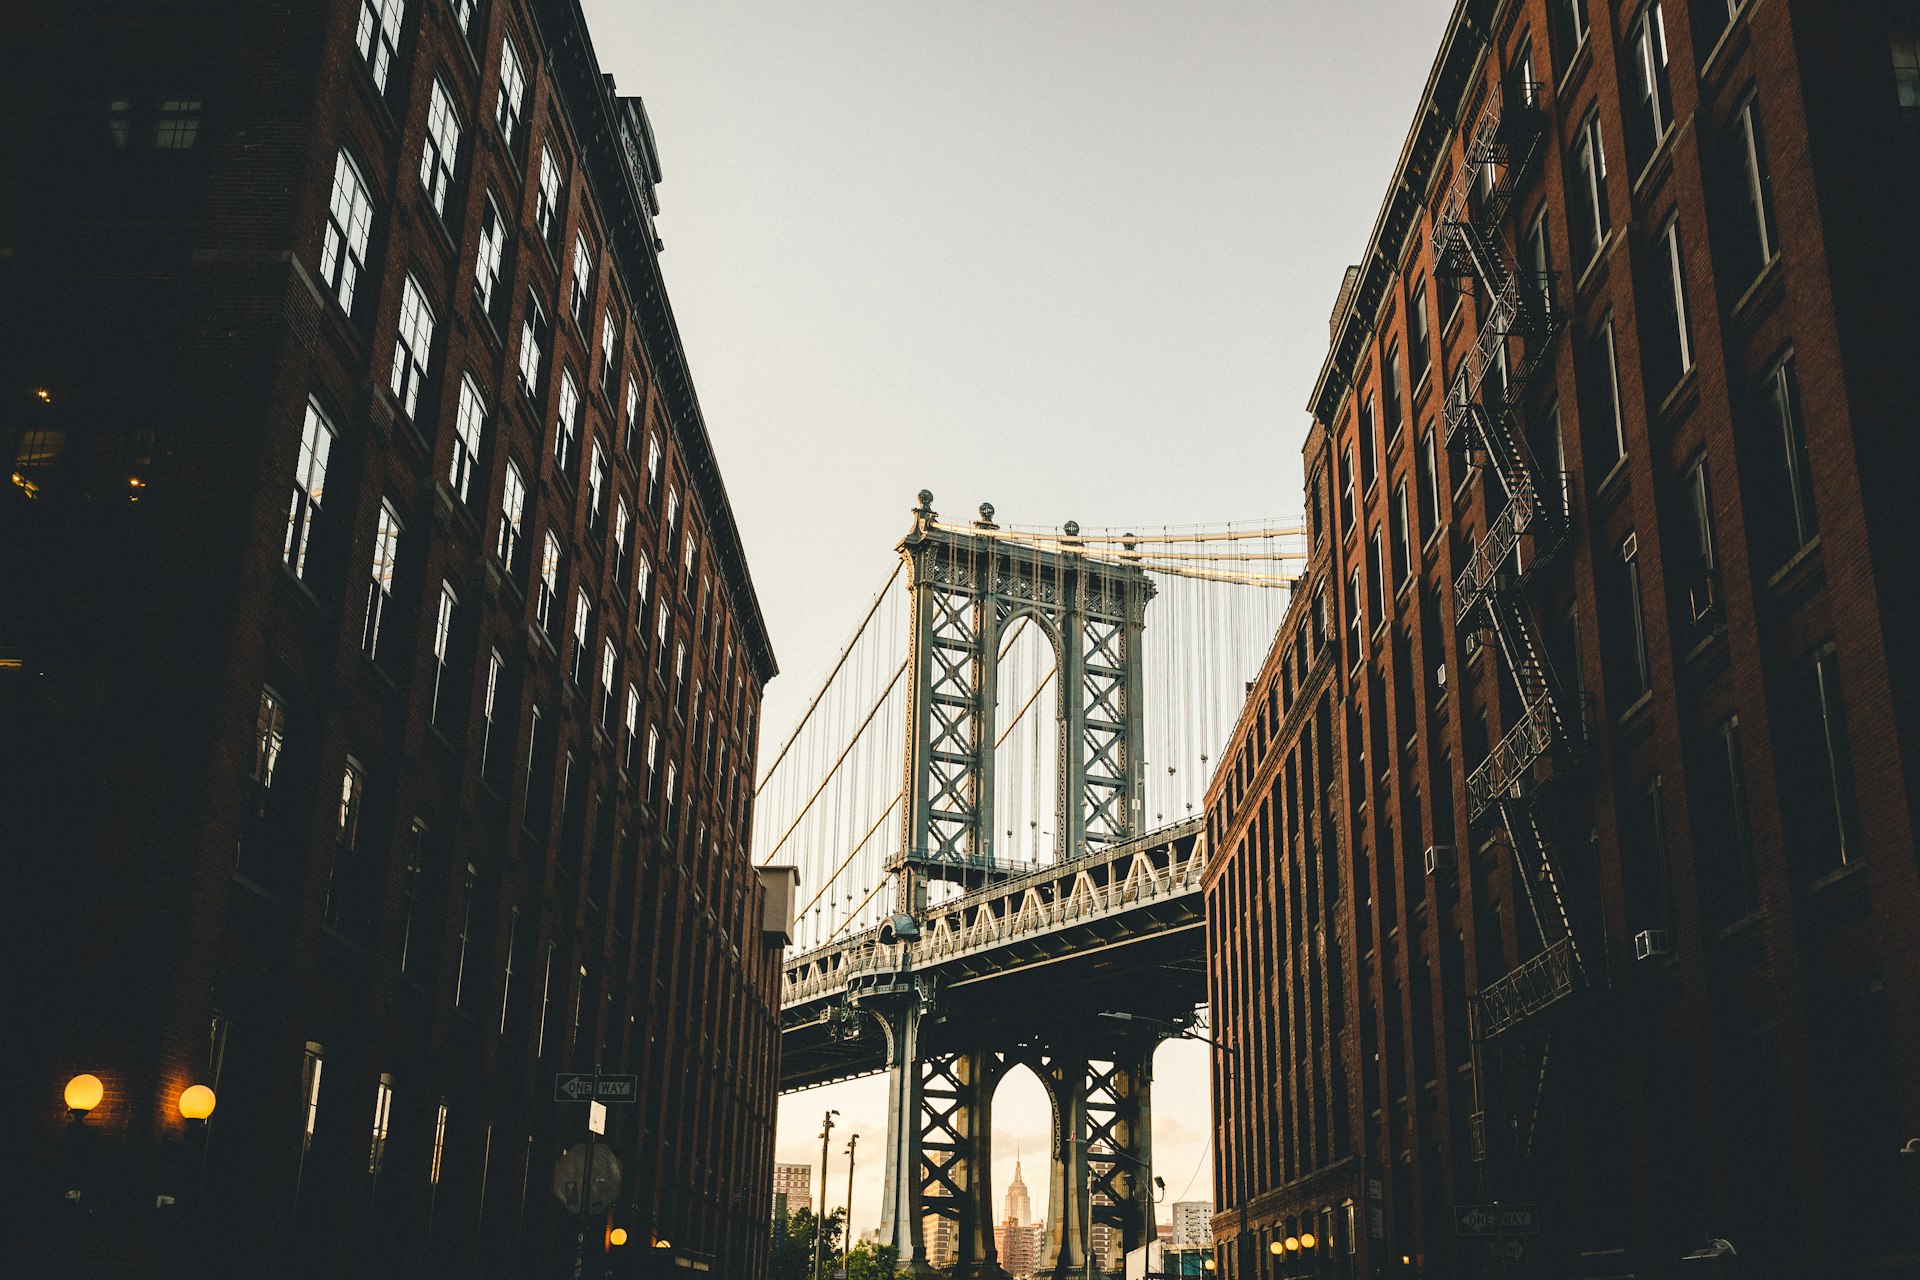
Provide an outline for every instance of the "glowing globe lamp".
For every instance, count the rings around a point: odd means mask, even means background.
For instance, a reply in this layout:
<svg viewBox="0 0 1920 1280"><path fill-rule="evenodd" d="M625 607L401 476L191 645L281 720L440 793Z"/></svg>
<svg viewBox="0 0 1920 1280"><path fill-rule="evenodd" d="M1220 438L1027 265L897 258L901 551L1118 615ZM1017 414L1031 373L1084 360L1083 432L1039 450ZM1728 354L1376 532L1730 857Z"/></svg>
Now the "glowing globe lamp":
<svg viewBox="0 0 1920 1280"><path fill-rule="evenodd" d="M97 1076L89 1073L75 1075L65 1086L64 1101L69 1111L81 1116L91 1111L101 1102L104 1092L103 1084Z"/></svg>

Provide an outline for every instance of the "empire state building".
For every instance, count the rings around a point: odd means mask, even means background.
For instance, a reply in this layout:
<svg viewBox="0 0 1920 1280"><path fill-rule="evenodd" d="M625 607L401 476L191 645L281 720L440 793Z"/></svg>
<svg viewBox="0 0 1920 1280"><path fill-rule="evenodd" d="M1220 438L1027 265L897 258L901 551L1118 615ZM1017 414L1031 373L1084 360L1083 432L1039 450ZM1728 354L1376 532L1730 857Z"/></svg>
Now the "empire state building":
<svg viewBox="0 0 1920 1280"><path fill-rule="evenodd" d="M1031 1276L1038 1264L1039 1226L1032 1221L1031 1199L1022 1175L1020 1162L1016 1159L1016 1170L1006 1193L1005 1215L997 1233L999 1263L1018 1280Z"/></svg>

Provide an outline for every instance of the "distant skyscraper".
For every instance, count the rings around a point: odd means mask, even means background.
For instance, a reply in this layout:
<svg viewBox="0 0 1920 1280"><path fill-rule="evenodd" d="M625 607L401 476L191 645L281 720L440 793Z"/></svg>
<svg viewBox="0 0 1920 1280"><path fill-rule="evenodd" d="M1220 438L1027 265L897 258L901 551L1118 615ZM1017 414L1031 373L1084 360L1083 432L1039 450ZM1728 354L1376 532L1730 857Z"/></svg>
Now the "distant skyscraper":
<svg viewBox="0 0 1920 1280"><path fill-rule="evenodd" d="M1210 1248L1214 1242L1210 1223L1213 1213L1213 1204L1207 1201L1182 1201L1172 1205L1172 1246L1177 1249Z"/></svg>
<svg viewBox="0 0 1920 1280"><path fill-rule="evenodd" d="M1015 1172L1006 1194L1005 1215L997 1234L999 1263L1018 1280L1031 1276L1038 1263L1038 1248L1041 1230L1032 1220L1031 1199L1022 1175L1021 1164L1017 1158Z"/></svg>
<svg viewBox="0 0 1920 1280"><path fill-rule="evenodd" d="M811 1204L810 1184L811 1176L811 1166L803 1163L776 1163L774 1167L773 1190L776 1207L782 1194L786 1196L786 1208L789 1213Z"/></svg>

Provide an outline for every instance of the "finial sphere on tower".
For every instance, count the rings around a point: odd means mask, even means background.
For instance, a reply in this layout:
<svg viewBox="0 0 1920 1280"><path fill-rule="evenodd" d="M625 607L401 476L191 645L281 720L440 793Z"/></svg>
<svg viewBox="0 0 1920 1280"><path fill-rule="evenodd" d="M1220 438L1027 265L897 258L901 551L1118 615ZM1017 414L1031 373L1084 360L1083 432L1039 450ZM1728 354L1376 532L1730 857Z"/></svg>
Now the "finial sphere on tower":
<svg viewBox="0 0 1920 1280"><path fill-rule="evenodd" d="M989 502L982 502L979 506L978 510L982 521L988 523L992 522L995 512L994 506Z"/></svg>
<svg viewBox="0 0 1920 1280"><path fill-rule="evenodd" d="M930 506L933 499L933 495L931 491L927 489L921 489L918 494L919 503L923 506Z"/></svg>
<svg viewBox="0 0 1920 1280"><path fill-rule="evenodd" d="M1072 537L1077 536L1081 530L1076 520L1068 520L1065 524L1064 529L1067 536Z"/></svg>

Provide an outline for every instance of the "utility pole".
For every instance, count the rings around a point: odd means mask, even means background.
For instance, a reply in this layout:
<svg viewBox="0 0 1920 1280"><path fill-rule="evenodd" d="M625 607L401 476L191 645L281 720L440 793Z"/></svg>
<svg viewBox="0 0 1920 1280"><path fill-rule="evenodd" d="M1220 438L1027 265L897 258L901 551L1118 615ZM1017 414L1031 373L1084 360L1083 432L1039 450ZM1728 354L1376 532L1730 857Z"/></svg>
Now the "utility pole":
<svg viewBox="0 0 1920 1280"><path fill-rule="evenodd" d="M834 1125L834 1117L840 1113L835 1109L828 1109L823 1117L820 1212L815 1224L813 1280L821 1280L822 1247L827 1213L827 1181L830 1135Z"/></svg>
<svg viewBox="0 0 1920 1280"><path fill-rule="evenodd" d="M859 1136L857 1132L850 1135L846 1150L848 1157L848 1188L845 1212L843 1258L851 1254L851 1210L854 1181L855 1153Z"/></svg>

